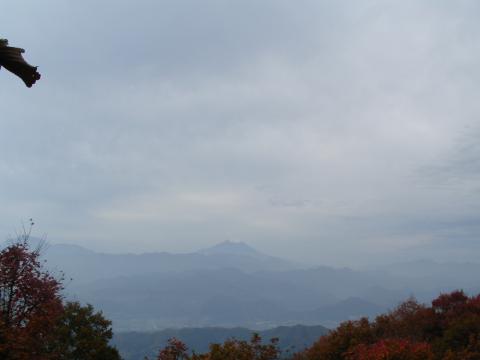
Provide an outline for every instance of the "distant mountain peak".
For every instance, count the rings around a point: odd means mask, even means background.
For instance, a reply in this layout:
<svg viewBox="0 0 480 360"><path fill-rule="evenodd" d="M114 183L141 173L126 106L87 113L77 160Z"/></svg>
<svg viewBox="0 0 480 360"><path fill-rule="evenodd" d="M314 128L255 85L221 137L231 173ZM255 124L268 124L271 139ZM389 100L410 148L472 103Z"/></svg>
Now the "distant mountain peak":
<svg viewBox="0 0 480 360"><path fill-rule="evenodd" d="M206 255L226 254L239 255L259 255L260 253L252 247L247 244L243 242L233 242L229 240L222 242L211 247L200 250L198 253Z"/></svg>

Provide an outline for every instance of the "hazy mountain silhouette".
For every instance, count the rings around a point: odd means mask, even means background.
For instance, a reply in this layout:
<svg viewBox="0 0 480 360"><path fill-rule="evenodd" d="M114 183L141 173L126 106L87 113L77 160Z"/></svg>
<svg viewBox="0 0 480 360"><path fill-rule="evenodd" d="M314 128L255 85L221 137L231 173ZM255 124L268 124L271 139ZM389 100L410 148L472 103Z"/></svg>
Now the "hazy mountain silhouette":
<svg viewBox="0 0 480 360"><path fill-rule="evenodd" d="M209 248L186 254L157 253L137 254L109 254L99 253L74 245L50 245L45 248L44 255L50 268L64 271L67 278L72 277L66 288L67 297L91 303L112 319L116 330L154 330L170 327L229 326L242 326L257 329L298 323L309 324L321 324L333 327L341 321L366 316L373 316L395 306L407 297L414 295L422 302L428 302L440 294L461 287L471 293L480 291L477 276L480 269L480 264L468 263L463 264L420 261L388 265L368 270L357 271L346 268L319 267L310 269L303 269L297 264L261 253L244 243L225 242Z"/></svg>
<svg viewBox="0 0 480 360"><path fill-rule="evenodd" d="M205 255L241 255L257 257L262 257L271 258L268 256L260 253L252 247L243 242L238 242L226 241L215 245L211 247L199 250L197 253Z"/></svg>
<svg viewBox="0 0 480 360"><path fill-rule="evenodd" d="M228 268L238 269L246 272L290 270L301 266L282 259L269 256L261 253L244 243L225 242L215 246L195 252L183 254L176 254L164 252L137 254L109 254L95 252L75 245L57 244L49 244L44 252L44 256L50 265L64 272L67 278L71 278L78 283L83 283L122 276L129 276L141 274L179 272L195 270L210 270Z"/></svg>

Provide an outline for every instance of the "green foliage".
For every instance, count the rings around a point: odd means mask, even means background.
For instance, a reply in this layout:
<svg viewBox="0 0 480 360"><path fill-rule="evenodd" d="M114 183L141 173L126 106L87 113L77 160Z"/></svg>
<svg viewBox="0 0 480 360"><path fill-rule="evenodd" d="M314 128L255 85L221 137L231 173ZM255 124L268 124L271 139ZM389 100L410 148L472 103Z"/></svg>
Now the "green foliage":
<svg viewBox="0 0 480 360"><path fill-rule="evenodd" d="M115 348L108 344L112 336L111 322L103 317L102 312L95 312L93 306L89 305L83 306L77 302L69 302L64 306L64 311L55 329L55 337L54 352L61 354L61 359L76 360L115 360L120 359L118 352Z"/></svg>

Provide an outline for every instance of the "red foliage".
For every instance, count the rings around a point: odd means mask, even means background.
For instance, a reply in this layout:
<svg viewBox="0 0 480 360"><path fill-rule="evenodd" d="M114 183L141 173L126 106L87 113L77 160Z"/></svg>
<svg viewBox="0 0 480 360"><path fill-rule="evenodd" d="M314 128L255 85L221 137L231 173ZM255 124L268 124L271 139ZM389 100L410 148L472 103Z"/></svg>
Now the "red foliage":
<svg viewBox="0 0 480 360"><path fill-rule="evenodd" d="M335 360L410 360L431 359L454 360L480 360L480 295L473 297L469 297L462 291L455 291L449 294L443 294L433 301L431 307L420 304L413 299L408 300L389 313L378 316L373 322L363 319L359 321L343 323L328 335L318 340L312 347L301 353L296 355L295 359L304 360L328 359Z"/></svg>
<svg viewBox="0 0 480 360"><path fill-rule="evenodd" d="M425 343L413 343L404 339L388 339L386 340L381 340L371 345L362 344L357 346L351 351L345 354L346 360L424 360L433 359L433 354L429 344Z"/></svg>
<svg viewBox="0 0 480 360"><path fill-rule="evenodd" d="M188 350L185 344L181 341L175 338L168 339L168 345L160 351L157 360L182 360L188 358L187 351Z"/></svg>
<svg viewBox="0 0 480 360"><path fill-rule="evenodd" d="M13 359L32 359L32 355L37 360L46 358L42 354L49 351L45 348L53 326L61 314L63 309L61 296L59 295L62 288L61 282L54 277L47 271L43 270L39 258L39 251L30 251L25 237L24 241L9 246L0 252L0 358Z"/></svg>
<svg viewBox="0 0 480 360"><path fill-rule="evenodd" d="M436 299L432 301L432 308L437 314L441 314L445 316L454 316L457 314L462 312L469 301L469 299L463 291L458 290L448 294L442 294Z"/></svg>

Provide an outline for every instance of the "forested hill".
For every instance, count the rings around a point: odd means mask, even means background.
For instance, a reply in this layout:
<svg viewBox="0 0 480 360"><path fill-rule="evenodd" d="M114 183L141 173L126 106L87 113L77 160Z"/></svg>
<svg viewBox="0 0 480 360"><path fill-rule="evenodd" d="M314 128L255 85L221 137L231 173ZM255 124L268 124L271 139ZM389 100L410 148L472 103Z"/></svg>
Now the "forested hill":
<svg viewBox="0 0 480 360"><path fill-rule="evenodd" d="M244 328L229 328L211 327L209 328L194 328L170 329L154 332L125 332L115 334L112 342L119 350L124 360L135 360L142 359L147 355L150 359L154 359L160 348L165 346L168 339L174 337L181 340L187 345L189 349L199 353L206 352L210 343L223 343L226 339L235 338L239 340L249 340L254 331ZM322 326L298 326L283 326L258 332L264 341L268 341L272 338L279 338L279 347L284 351L296 352L304 349L312 345L321 336L327 334L329 330Z"/></svg>

